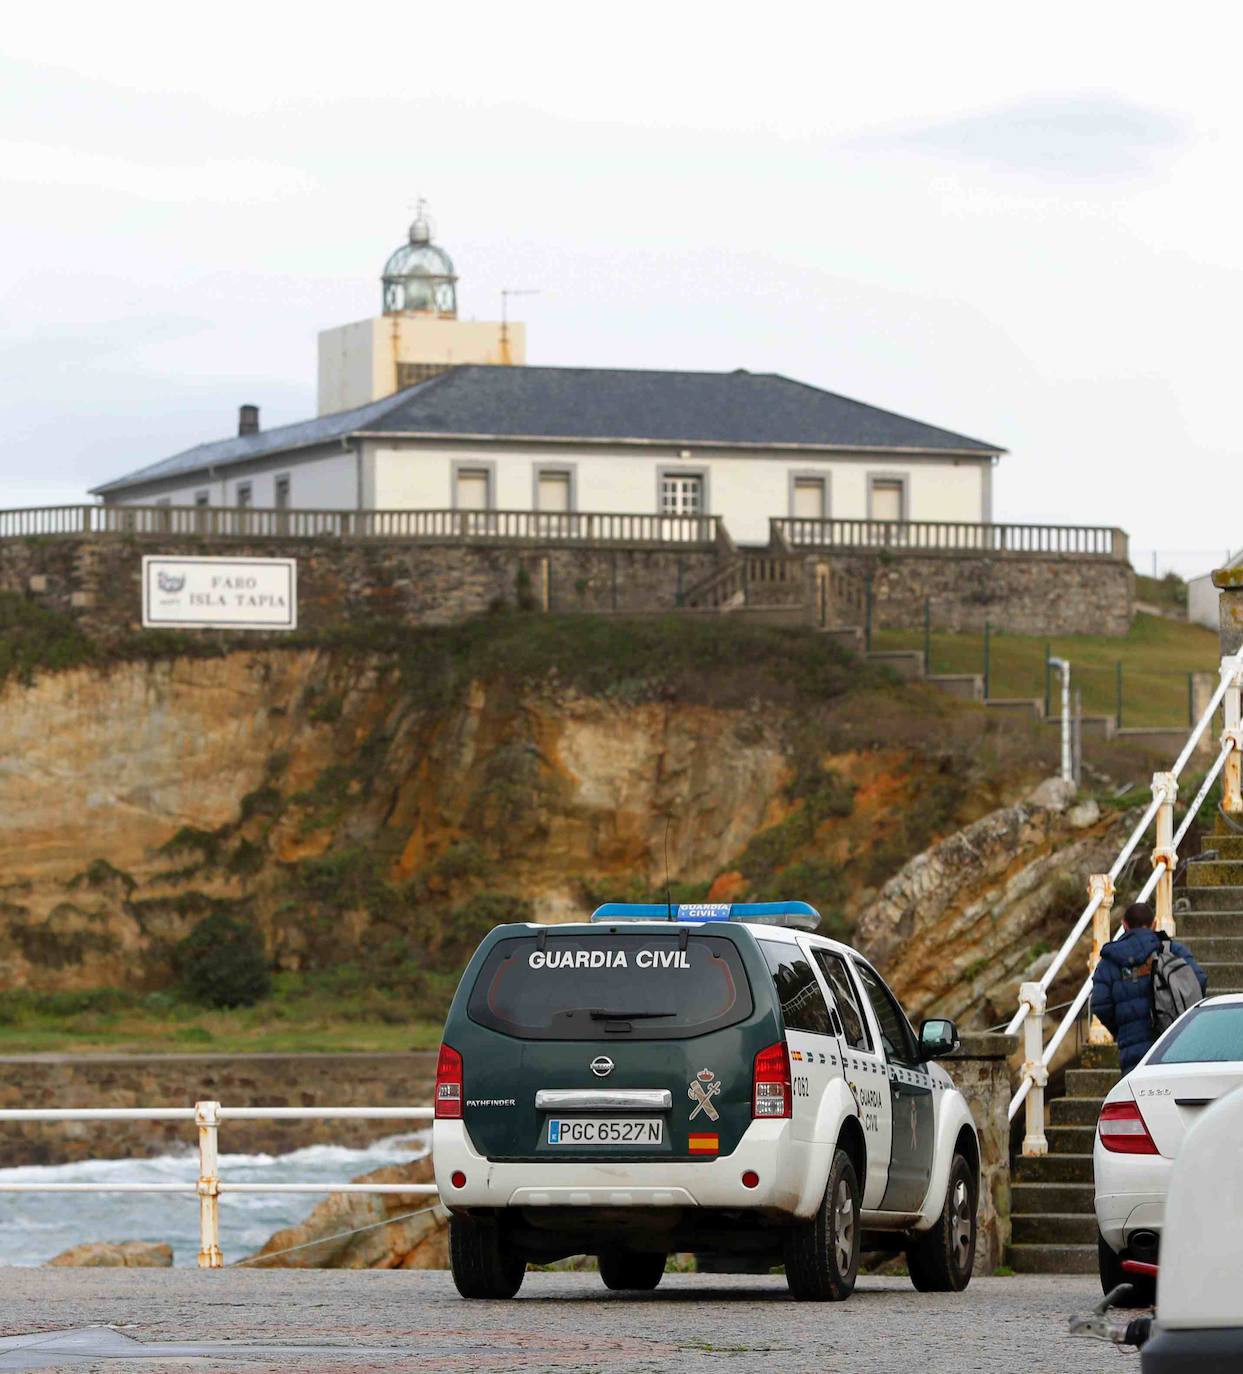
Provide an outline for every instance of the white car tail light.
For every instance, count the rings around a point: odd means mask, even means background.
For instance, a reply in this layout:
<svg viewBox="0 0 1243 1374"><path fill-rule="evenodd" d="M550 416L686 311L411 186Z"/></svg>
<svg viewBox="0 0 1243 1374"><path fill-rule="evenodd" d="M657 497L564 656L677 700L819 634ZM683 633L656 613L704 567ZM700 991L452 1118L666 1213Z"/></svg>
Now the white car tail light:
<svg viewBox="0 0 1243 1374"><path fill-rule="evenodd" d="M461 1055L449 1045L442 1044L439 1055L436 1074L434 1113L436 1119L460 1119L462 1115L463 1081L463 1064Z"/></svg>
<svg viewBox="0 0 1243 1374"><path fill-rule="evenodd" d="M792 1082L789 1055L785 1042L781 1041L762 1050L755 1056L753 1074L753 1118L790 1118L792 1103Z"/></svg>
<svg viewBox="0 0 1243 1374"><path fill-rule="evenodd" d="M1149 1132L1139 1107L1134 1100L1104 1104L1098 1120L1098 1130L1103 1146L1111 1152L1156 1155L1159 1151Z"/></svg>

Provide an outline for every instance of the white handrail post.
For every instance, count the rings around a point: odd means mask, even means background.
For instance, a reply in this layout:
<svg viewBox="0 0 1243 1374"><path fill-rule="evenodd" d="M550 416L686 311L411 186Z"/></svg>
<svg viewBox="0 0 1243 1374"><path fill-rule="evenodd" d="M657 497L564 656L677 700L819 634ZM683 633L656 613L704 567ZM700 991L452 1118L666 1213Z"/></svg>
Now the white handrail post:
<svg viewBox="0 0 1243 1374"><path fill-rule="evenodd" d="M1099 894L1100 902L1093 916L1092 935L1092 944L1088 962L1089 975L1093 975L1100 960L1102 946L1110 941L1112 930L1112 910L1115 898L1114 882L1108 874L1092 874L1089 879L1089 897L1096 898ZM1099 1018L1093 1015L1090 1020L1088 1043L1095 1045L1109 1045L1113 1039Z"/></svg>
<svg viewBox="0 0 1243 1374"><path fill-rule="evenodd" d="M1061 776L1064 781L1074 781L1074 772L1072 754L1071 687L1071 663L1062 657L1049 656L1048 664L1058 669L1061 677Z"/></svg>
<svg viewBox="0 0 1243 1374"><path fill-rule="evenodd" d="M218 1135L220 1104L212 1100L195 1103L195 1115L199 1138L199 1177L197 1183L200 1220L200 1249L198 1253L198 1267L203 1268L223 1268L223 1258L220 1243L219 1216Z"/></svg>
<svg viewBox="0 0 1243 1374"><path fill-rule="evenodd" d="M1243 813L1243 705L1243 665L1238 657L1222 659L1223 673L1231 673L1223 700L1224 722L1225 728L1222 738L1223 746L1229 738L1234 746L1227 757L1223 771L1222 794L1222 808L1226 813L1236 815Z"/></svg>
<svg viewBox="0 0 1243 1374"><path fill-rule="evenodd" d="M1024 1024L1024 1044L1025 1060L1022 1073L1032 1084L1026 1099L1025 1135L1022 1144L1022 1155L1027 1156L1044 1156L1049 1150L1044 1131L1044 1091L1047 1080L1047 1070L1043 1060L1043 1028L1046 999L1045 989L1037 982L1026 982L1020 988L1020 999L1029 1006L1030 1011Z"/></svg>
<svg viewBox="0 0 1243 1374"><path fill-rule="evenodd" d="M1177 858L1173 845L1174 827L1174 807L1178 793L1178 782L1175 774L1158 772L1153 775L1152 788L1154 800L1160 799L1160 805L1155 818L1156 843L1152 853L1153 868L1161 870L1156 889L1156 911L1155 928L1173 937L1176 933L1173 911L1173 881Z"/></svg>

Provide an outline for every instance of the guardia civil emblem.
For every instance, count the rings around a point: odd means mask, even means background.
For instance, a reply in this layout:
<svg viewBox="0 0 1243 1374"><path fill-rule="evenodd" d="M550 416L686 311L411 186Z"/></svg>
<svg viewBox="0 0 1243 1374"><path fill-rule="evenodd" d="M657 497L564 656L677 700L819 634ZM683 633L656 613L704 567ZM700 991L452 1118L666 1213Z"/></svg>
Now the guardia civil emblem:
<svg viewBox="0 0 1243 1374"><path fill-rule="evenodd" d="M719 1113L712 1104L712 1099L720 1094L722 1085L715 1077L714 1071L708 1068L702 1068L688 1086L688 1098L696 1104L690 1114L689 1120L694 1120L702 1111L713 1123L719 1119Z"/></svg>

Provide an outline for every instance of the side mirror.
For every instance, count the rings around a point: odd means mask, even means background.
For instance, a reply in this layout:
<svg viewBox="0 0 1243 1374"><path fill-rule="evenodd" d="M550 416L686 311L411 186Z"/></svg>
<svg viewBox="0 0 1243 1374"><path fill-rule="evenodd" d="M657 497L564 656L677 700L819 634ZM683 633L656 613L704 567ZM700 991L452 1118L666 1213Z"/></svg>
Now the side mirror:
<svg viewBox="0 0 1243 1374"><path fill-rule="evenodd" d="M955 1024L951 1019L927 1019L922 1022L919 1035L920 1058L925 1062L951 1053L958 1048L960 1041Z"/></svg>

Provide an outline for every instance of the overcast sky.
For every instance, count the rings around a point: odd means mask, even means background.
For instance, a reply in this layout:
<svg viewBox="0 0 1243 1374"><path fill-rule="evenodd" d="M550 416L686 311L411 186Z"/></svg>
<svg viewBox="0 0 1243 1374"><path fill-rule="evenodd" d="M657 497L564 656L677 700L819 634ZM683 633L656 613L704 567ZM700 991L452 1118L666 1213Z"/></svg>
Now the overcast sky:
<svg viewBox="0 0 1243 1374"><path fill-rule="evenodd" d="M1243 128L1238 67L1243 11L1220 3L905 3L527 4L155 5L121 2L7 7L0 42L0 252L0 411L10 476L4 506L81 500L87 487L234 428L239 402L259 403L265 427L314 414L316 330L379 313L379 273L423 194L460 274L461 314L495 319L502 286L540 289L513 308L528 324L528 361L545 364L776 371L1008 447L996 480L998 520L1121 524L1139 549L1176 551L1188 571L1243 543L1243 518L1225 488L1238 487Z"/></svg>

